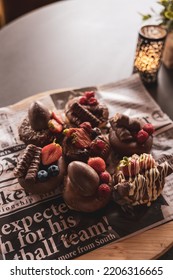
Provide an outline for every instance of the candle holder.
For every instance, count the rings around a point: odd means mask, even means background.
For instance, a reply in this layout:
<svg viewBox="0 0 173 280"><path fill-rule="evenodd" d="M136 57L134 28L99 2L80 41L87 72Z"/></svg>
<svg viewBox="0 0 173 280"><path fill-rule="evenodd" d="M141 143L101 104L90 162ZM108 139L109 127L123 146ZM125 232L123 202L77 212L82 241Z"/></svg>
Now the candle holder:
<svg viewBox="0 0 173 280"><path fill-rule="evenodd" d="M134 67L133 71L134 73L138 72L140 74L141 78L144 83L149 84L157 82L157 77L161 62L162 52L163 52L164 44L167 33L165 29L157 25L146 25L141 28L139 33L138 35L138 39L134 63Z"/></svg>

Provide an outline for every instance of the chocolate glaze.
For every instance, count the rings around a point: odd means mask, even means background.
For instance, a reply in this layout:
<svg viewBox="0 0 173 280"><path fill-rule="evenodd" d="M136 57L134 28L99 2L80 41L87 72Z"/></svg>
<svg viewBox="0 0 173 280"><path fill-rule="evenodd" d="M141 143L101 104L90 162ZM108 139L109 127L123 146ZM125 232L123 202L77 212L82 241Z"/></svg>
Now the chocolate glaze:
<svg viewBox="0 0 173 280"><path fill-rule="evenodd" d="M48 128L48 122L50 119L51 115L49 111L46 106L39 101L34 101L36 102L32 102L28 110L28 114L29 122L31 126L32 129L36 131L40 131Z"/></svg>

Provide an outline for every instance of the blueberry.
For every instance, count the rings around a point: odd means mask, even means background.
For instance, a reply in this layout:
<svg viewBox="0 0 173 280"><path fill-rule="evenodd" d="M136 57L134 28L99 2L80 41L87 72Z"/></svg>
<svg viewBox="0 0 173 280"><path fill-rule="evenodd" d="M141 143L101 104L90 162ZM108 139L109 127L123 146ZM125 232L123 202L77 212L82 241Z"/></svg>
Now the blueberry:
<svg viewBox="0 0 173 280"><path fill-rule="evenodd" d="M59 167L56 165L52 165L48 167L48 172L49 176L57 176L59 173Z"/></svg>
<svg viewBox="0 0 173 280"><path fill-rule="evenodd" d="M37 176L40 182L41 181L42 182L47 180L48 176L48 172L45 170L39 170L37 174Z"/></svg>

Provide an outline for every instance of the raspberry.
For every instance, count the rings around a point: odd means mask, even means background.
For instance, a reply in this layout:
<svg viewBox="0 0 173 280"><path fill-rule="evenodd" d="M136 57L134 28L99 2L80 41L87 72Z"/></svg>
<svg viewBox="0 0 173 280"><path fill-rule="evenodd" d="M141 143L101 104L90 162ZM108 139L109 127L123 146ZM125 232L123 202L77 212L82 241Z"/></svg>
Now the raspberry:
<svg viewBox="0 0 173 280"><path fill-rule="evenodd" d="M88 100L86 96L82 96L81 98L80 96L79 103L82 105L87 105L88 101Z"/></svg>
<svg viewBox="0 0 173 280"><path fill-rule="evenodd" d="M108 186L110 185L108 185L104 183L100 185L98 189L100 195L106 197L104 196L110 194L111 190L112 189Z"/></svg>
<svg viewBox="0 0 173 280"><path fill-rule="evenodd" d="M88 100L88 104L92 106L94 106L98 104L98 102L96 98L92 97Z"/></svg>
<svg viewBox="0 0 173 280"><path fill-rule="evenodd" d="M101 173L105 171L106 170L106 166L105 162L102 158L98 157L93 157L95 158L90 158L88 161L88 165L92 167L97 173Z"/></svg>
<svg viewBox="0 0 173 280"><path fill-rule="evenodd" d="M141 129L137 134L136 139L137 137L137 142L140 144L142 144L146 142L149 136L149 135L145 130Z"/></svg>
<svg viewBox="0 0 173 280"><path fill-rule="evenodd" d="M100 179L102 183L108 184L110 182L111 178L110 174L106 171L102 172L100 175Z"/></svg>
<svg viewBox="0 0 173 280"><path fill-rule="evenodd" d="M95 96L95 92L93 91L86 91L84 94L84 95L87 99L91 99L90 98Z"/></svg>
<svg viewBox="0 0 173 280"><path fill-rule="evenodd" d="M144 132L145 131L150 135L152 135L154 131L154 128L152 124L150 123L146 123L143 127Z"/></svg>
<svg viewBox="0 0 173 280"><path fill-rule="evenodd" d="M80 124L80 127L84 129L89 133L91 132L92 128L91 124L89 123L91 122L84 122Z"/></svg>

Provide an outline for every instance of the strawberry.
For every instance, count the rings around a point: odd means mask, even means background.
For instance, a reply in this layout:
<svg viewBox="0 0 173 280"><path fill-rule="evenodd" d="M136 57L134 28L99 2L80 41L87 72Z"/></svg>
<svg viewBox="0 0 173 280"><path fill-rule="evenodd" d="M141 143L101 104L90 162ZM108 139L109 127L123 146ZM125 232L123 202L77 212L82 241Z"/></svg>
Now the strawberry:
<svg viewBox="0 0 173 280"><path fill-rule="evenodd" d="M60 115L58 115L54 112L52 111L51 115L51 119L53 119L57 121L57 123L58 123L62 125L63 125L63 121Z"/></svg>
<svg viewBox="0 0 173 280"><path fill-rule="evenodd" d="M104 150L106 145L105 142L100 139L96 139L92 141L90 148L92 155L100 155L100 153Z"/></svg>
<svg viewBox="0 0 173 280"><path fill-rule="evenodd" d="M95 158L90 158L88 161L88 165L92 167L97 173L101 173L105 171L106 170L106 166L105 162L102 158L98 157L93 157Z"/></svg>
<svg viewBox="0 0 173 280"><path fill-rule="evenodd" d="M137 134L136 138L138 143L141 144L145 143L147 140L149 136L149 135L145 130L141 129Z"/></svg>
<svg viewBox="0 0 173 280"><path fill-rule="evenodd" d="M150 135L152 135L154 131L154 126L150 123L146 123L143 127L144 132L145 131Z"/></svg>
<svg viewBox="0 0 173 280"><path fill-rule="evenodd" d="M53 163L59 159L62 155L62 147L60 145L55 143L55 142L52 143L47 145L42 148L41 155L42 164L44 165L48 165Z"/></svg>
<svg viewBox="0 0 173 280"><path fill-rule="evenodd" d="M76 128L74 133L72 135L72 143L76 146L74 147L81 148L86 148L90 147L91 141L89 134L87 133L86 132L83 128Z"/></svg>
<svg viewBox="0 0 173 280"><path fill-rule="evenodd" d="M105 171L101 173L100 174L99 176L101 181L103 183L109 184L111 180L111 176L107 171Z"/></svg>
<svg viewBox="0 0 173 280"><path fill-rule="evenodd" d="M62 124L58 123L55 119L51 119L50 121L49 119L48 126L49 130L54 133L61 133L63 129L63 128Z"/></svg>
<svg viewBox="0 0 173 280"><path fill-rule="evenodd" d="M84 122L80 124L80 128L86 129L85 130L89 133L90 133L92 129L92 127L90 123L91 122Z"/></svg>
<svg viewBox="0 0 173 280"><path fill-rule="evenodd" d="M151 154L146 154L144 153L140 155L139 160L140 169L142 170L146 170L152 168L156 165L156 163L154 159Z"/></svg>
<svg viewBox="0 0 173 280"><path fill-rule="evenodd" d="M106 184L105 183L101 184L98 188L98 191L100 196L104 197L108 195L110 195L111 191L111 187L110 189L109 185Z"/></svg>
<svg viewBox="0 0 173 280"><path fill-rule="evenodd" d="M88 99L92 98L90 97L95 97L95 92L93 91L86 91L84 94L84 96Z"/></svg>
<svg viewBox="0 0 173 280"><path fill-rule="evenodd" d="M63 130L63 134L69 138L70 136L71 138L71 136L76 130L76 128L68 128L70 129L65 129Z"/></svg>

